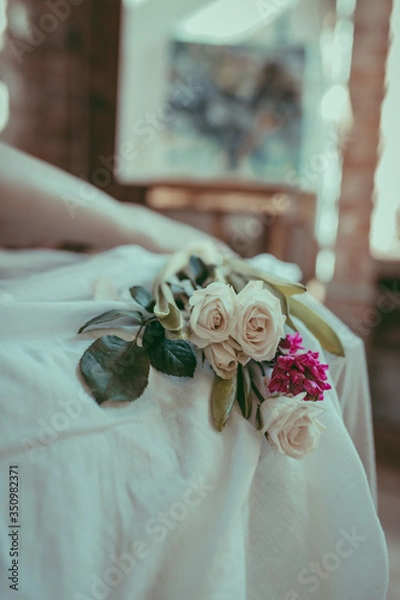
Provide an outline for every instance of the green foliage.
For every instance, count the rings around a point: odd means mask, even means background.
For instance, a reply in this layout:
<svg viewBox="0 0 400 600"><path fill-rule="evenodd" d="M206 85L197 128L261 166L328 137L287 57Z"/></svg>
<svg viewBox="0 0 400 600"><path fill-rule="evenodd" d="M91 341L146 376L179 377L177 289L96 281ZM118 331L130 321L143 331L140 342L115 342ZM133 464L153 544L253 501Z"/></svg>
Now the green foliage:
<svg viewBox="0 0 400 600"><path fill-rule="evenodd" d="M86 351L82 357L79 364L82 377L91 390L94 397L99 404L107 400L124 401L134 401L142 395L148 384L150 361L148 355L144 349L137 346L136 342L127 342L116 336L103 336L95 341Z"/></svg>
<svg viewBox="0 0 400 600"><path fill-rule="evenodd" d="M82 333L84 330L93 325L107 323L121 318L128 317L130 320L131 324L140 324L143 319L142 315L139 311L127 310L110 310L95 317L90 320L79 329L78 334Z"/></svg>

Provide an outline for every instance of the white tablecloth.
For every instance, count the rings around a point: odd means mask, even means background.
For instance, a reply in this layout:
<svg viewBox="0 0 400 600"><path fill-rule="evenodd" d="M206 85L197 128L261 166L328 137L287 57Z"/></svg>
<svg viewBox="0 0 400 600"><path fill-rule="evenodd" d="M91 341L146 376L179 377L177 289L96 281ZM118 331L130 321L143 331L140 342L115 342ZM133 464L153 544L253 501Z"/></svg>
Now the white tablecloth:
<svg viewBox="0 0 400 600"><path fill-rule="evenodd" d="M0 508L1 522L0 553L2 572L0 597L36 600L187 600L339 600L384 600L387 580L387 557L383 534L374 508L375 482L369 398L363 344L322 308L318 307L339 331L347 351L345 360L325 353L334 387L325 397L326 410L321 419L327 427L316 453L300 461L275 454L265 439L235 410L222 434L215 431L211 424L209 401L211 374L199 365L194 380L175 381L152 370L149 388L138 401L119 407L99 407L84 390L76 372L79 359L99 331L76 336L77 329L88 319L106 310L125 306L125 300L93 300L93 292L109 284L119 292L135 284L150 285L165 257L149 253L138 246L127 246L90 257L42 250L1 253L0 365L1 407L0 436L1 481ZM8 508L8 465L18 465L20 521L19 534L19 595L11 589L5 572L11 565ZM321 351L317 341L301 326L307 347Z"/></svg>

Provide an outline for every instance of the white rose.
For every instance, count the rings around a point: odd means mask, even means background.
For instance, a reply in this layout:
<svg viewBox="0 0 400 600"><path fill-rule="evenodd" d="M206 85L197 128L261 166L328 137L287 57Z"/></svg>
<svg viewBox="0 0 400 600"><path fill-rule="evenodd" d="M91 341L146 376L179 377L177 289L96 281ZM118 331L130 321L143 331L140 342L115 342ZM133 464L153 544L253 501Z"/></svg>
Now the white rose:
<svg viewBox="0 0 400 600"><path fill-rule="evenodd" d="M236 375L238 366L238 361L236 357L235 349L231 346L229 342L224 342L222 343L215 343L204 348L204 353L206 358L218 376L224 379L230 379Z"/></svg>
<svg viewBox="0 0 400 600"><path fill-rule="evenodd" d="M292 397L283 396L267 398L260 406L261 434L268 432L268 440L274 450L282 454L299 459L315 450L319 442L320 434L327 428L316 418L323 410L318 402L304 401L305 393Z"/></svg>
<svg viewBox="0 0 400 600"><path fill-rule="evenodd" d="M226 341L233 331L235 323L236 303L236 295L232 287L226 284L218 282L213 282L204 289L196 290L191 297L189 303L191 307L190 320L190 327L192 332L191 341L201 348L203 348L213 343Z"/></svg>
<svg viewBox="0 0 400 600"><path fill-rule="evenodd" d="M273 294L263 287L262 281L250 281L237 296L236 330L234 336L241 346L244 353L254 360L260 361L273 359L275 355L279 341L285 335L284 326L286 317L282 314L280 302Z"/></svg>

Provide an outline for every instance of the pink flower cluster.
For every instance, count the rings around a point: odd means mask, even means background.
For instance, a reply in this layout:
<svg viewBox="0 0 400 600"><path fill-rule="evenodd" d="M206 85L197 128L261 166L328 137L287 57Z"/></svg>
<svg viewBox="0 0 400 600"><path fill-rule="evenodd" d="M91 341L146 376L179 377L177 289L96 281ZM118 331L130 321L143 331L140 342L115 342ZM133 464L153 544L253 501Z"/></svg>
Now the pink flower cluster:
<svg viewBox="0 0 400 600"><path fill-rule="evenodd" d="M332 388L327 381L327 377L326 372L328 368L328 364L322 364L319 360L319 353L310 351L303 353L299 353L300 350L304 350L302 339L298 332L293 335L287 335L285 339L280 343L279 347L280 355L277 357L268 386L270 393L279 393L285 395L295 395L306 392L305 400L323 400L324 396L324 391Z"/></svg>
<svg viewBox="0 0 400 600"><path fill-rule="evenodd" d="M303 341L302 337L300 335L298 331L293 335L288 335L280 342L279 347L280 353L286 355L291 355L295 354L300 350L304 350Z"/></svg>

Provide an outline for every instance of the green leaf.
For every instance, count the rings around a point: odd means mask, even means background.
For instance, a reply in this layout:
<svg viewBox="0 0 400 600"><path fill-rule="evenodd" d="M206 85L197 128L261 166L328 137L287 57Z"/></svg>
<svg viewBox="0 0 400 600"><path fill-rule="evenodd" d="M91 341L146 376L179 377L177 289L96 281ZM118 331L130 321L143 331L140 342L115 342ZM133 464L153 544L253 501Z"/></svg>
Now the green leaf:
<svg viewBox="0 0 400 600"><path fill-rule="evenodd" d="M165 282L156 285L155 288L156 303L154 309L154 313L157 317L165 329L172 331L178 331L184 327L184 321L180 310L177 308L176 303L169 285Z"/></svg>
<svg viewBox="0 0 400 600"><path fill-rule="evenodd" d="M163 315L159 316L159 319L165 329L172 331L178 331L184 328L184 322L181 311L174 305L169 303L168 306L168 313Z"/></svg>
<svg viewBox="0 0 400 600"><path fill-rule="evenodd" d="M135 324L140 324L142 321L142 315L139 311L125 310L116 310L114 309L101 314L97 316L90 320L86 323L79 329L78 334L82 333L85 329L92 325L106 323L120 318L127 317L132 318Z"/></svg>
<svg viewBox="0 0 400 600"><path fill-rule="evenodd" d="M278 290L287 297L292 295L305 293L306 287L300 283L287 281L265 272L240 259L230 259L228 264L235 273L251 278L249 279L259 279L270 285Z"/></svg>
<svg viewBox="0 0 400 600"><path fill-rule="evenodd" d="M342 344L336 333L324 319L316 312L311 308L294 298L290 298L289 304L291 314L301 320L319 341L324 349L339 356L345 356L345 352Z"/></svg>
<svg viewBox="0 0 400 600"><path fill-rule="evenodd" d="M252 390L255 395L261 404L265 399L265 391L264 376L265 378L264 368L263 364L255 361L250 361L247 366L250 375L251 385ZM264 394L260 391L264 389Z"/></svg>
<svg viewBox="0 0 400 600"><path fill-rule="evenodd" d="M299 331L293 322L290 313L289 304L290 296L286 296L281 289L270 284L264 281L264 284L273 295L279 299L281 305L281 309L282 313L286 316L286 323L293 331Z"/></svg>
<svg viewBox="0 0 400 600"><path fill-rule="evenodd" d="M222 379L216 375L213 386L211 398L212 410L214 423L217 431L221 432L224 428L232 410L232 408L236 398L237 380L236 376L231 379Z"/></svg>
<svg viewBox="0 0 400 600"><path fill-rule="evenodd" d="M242 367L241 365L238 366L237 381L237 399L243 415L245 419L249 419L252 411L252 398L251 381L249 372L246 366Z"/></svg>
<svg viewBox="0 0 400 600"><path fill-rule="evenodd" d="M151 365L156 369L161 372L172 376L193 378L197 363L195 354L189 342L178 340L171 340L164 338L160 343L156 343L149 348L149 356Z"/></svg>
<svg viewBox="0 0 400 600"><path fill-rule="evenodd" d="M154 368L163 373L174 376L183 377L193 377L197 362L196 357L191 346L188 342L180 340L172 340L165 337L165 331L162 325L157 321L152 321L146 326L143 337L143 347L148 351L151 364Z"/></svg>
<svg viewBox="0 0 400 600"><path fill-rule="evenodd" d="M96 400L100 404L107 400L124 401L134 401L142 395L148 384L148 380L150 365L149 357L144 349L137 346L136 342L127 342L116 336L103 336L95 341L86 351L82 357L79 364L81 374Z"/></svg>
<svg viewBox="0 0 400 600"><path fill-rule="evenodd" d="M262 395L254 381L252 379L251 383L251 387L256 396L261 403L265 401L265 397Z"/></svg>
<svg viewBox="0 0 400 600"><path fill-rule="evenodd" d="M190 336L190 330L188 326L186 326L182 329L177 331L171 331L164 328L162 324L158 321L152 321L148 323L145 329L143 339L143 346L148 349L153 343L163 341L161 340L165 337L170 340L189 340Z"/></svg>
<svg viewBox="0 0 400 600"><path fill-rule="evenodd" d="M174 340L189 340L190 338L190 328L186 325L181 329L176 331L165 329L165 335L167 339Z"/></svg>
<svg viewBox="0 0 400 600"><path fill-rule="evenodd" d="M155 320L148 323L144 329L143 340L143 348L147 350L154 344L158 344L162 342L165 336L165 331L163 327L159 321Z"/></svg>
<svg viewBox="0 0 400 600"><path fill-rule="evenodd" d="M289 316L288 300L286 296L278 289L269 284L264 281L264 285L275 297L279 299L281 306L281 310L283 314L287 317Z"/></svg>
<svg viewBox="0 0 400 600"><path fill-rule="evenodd" d="M197 284L201 286L206 281L210 274L210 269L202 260L202 259L195 255L192 255L189 262L191 271Z"/></svg>
<svg viewBox="0 0 400 600"><path fill-rule="evenodd" d="M145 310L151 313L154 311L155 301L151 293L142 286L134 286L129 289L131 295L136 302L145 308Z"/></svg>
<svg viewBox="0 0 400 600"><path fill-rule="evenodd" d="M298 328L297 327L294 323L290 315L287 315L286 319L286 323L293 331L298 332Z"/></svg>
<svg viewBox="0 0 400 600"><path fill-rule="evenodd" d="M181 281L190 279L188 275L184 270L180 270L180 271L176 273L176 277Z"/></svg>
<svg viewBox="0 0 400 600"><path fill-rule="evenodd" d="M260 406L258 406L257 409L255 418L255 422L257 430L261 430L262 428L262 421L261 417Z"/></svg>

